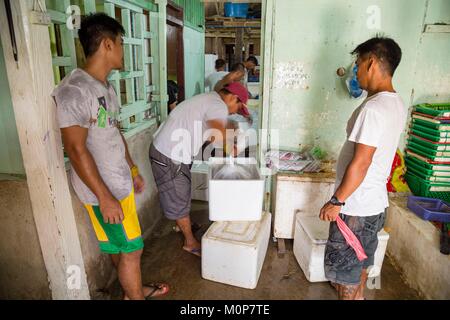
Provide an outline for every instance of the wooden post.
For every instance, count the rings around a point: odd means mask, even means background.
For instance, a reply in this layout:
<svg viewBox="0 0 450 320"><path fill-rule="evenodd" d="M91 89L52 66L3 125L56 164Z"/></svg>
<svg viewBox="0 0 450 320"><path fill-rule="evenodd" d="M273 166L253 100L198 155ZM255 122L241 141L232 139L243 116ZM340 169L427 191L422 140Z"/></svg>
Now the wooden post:
<svg viewBox="0 0 450 320"><path fill-rule="evenodd" d="M235 48L235 59L234 63L238 63L243 61L243 57L242 50L244 43L243 44L244 29L242 28L236 28Z"/></svg>
<svg viewBox="0 0 450 320"><path fill-rule="evenodd" d="M213 53L219 56L218 57L218 58L222 58L223 60L223 57L219 55L219 41L218 37L214 37L216 38L213 38L213 44L214 42L213 49Z"/></svg>
<svg viewBox="0 0 450 320"><path fill-rule="evenodd" d="M4 0L0 0L0 32L16 121L35 223L47 272L53 299L90 299L79 238L64 163L60 132L56 122L55 107L50 95L54 86L48 26L43 24L33 24L30 20L30 12L33 8L33 0L15 0L11 2L18 56L18 63L14 59ZM40 2L45 6L45 1Z"/></svg>
<svg viewBox="0 0 450 320"><path fill-rule="evenodd" d="M167 7L167 0L154 0L158 5L158 28L159 50L159 61L160 91L160 109L161 115L160 121L163 122L167 118L168 108L167 101L168 103L167 86L167 42L166 38L167 36L167 28L166 24L167 12L166 5Z"/></svg>

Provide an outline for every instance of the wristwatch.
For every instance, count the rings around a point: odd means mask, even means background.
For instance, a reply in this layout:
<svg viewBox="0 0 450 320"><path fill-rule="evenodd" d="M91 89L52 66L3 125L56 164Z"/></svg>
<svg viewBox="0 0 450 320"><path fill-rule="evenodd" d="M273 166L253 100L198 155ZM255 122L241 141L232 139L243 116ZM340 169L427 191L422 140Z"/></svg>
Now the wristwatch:
<svg viewBox="0 0 450 320"><path fill-rule="evenodd" d="M345 206L345 202L339 202L339 201L336 196L334 196L330 199L329 203L336 206Z"/></svg>

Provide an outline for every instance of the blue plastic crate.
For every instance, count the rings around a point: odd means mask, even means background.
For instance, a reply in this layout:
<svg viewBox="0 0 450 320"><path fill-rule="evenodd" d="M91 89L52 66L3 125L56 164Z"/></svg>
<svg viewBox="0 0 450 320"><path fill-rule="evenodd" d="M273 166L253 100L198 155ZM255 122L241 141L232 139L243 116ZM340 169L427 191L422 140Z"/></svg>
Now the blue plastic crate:
<svg viewBox="0 0 450 320"><path fill-rule="evenodd" d="M412 211L418 216L425 220L444 222L450 222L450 205L442 200L430 198L411 196L408 197L407 207Z"/></svg>
<svg viewBox="0 0 450 320"><path fill-rule="evenodd" d="M225 2L224 7L225 17L229 17L246 18L248 13L249 5L248 3L237 3Z"/></svg>

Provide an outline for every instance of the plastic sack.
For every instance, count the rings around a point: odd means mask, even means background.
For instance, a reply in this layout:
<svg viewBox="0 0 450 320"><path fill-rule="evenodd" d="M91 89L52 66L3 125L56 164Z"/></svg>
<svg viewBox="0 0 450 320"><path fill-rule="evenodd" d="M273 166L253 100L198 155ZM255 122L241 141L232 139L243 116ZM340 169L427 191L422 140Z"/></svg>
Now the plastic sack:
<svg viewBox="0 0 450 320"><path fill-rule="evenodd" d="M359 261L362 261L368 258L360 242L353 232L351 230L342 219L338 215L336 222L338 227L340 231L344 237L348 245L351 246L354 250L356 254Z"/></svg>
<svg viewBox="0 0 450 320"><path fill-rule="evenodd" d="M218 170L214 176L214 179L227 180L248 180L252 179L252 174L247 167L237 164L227 164Z"/></svg>
<svg viewBox="0 0 450 320"><path fill-rule="evenodd" d="M397 150L392 166L391 173L388 179L387 188L388 192L411 192L405 180L404 176L406 169L405 161L401 152L397 148Z"/></svg>
<svg viewBox="0 0 450 320"><path fill-rule="evenodd" d="M367 97L367 91L366 91L361 88L357 78L357 74L358 66L354 63L353 63L351 68L352 72L350 73L348 78L346 80L346 84L349 91L351 97L356 99L360 98L364 98Z"/></svg>

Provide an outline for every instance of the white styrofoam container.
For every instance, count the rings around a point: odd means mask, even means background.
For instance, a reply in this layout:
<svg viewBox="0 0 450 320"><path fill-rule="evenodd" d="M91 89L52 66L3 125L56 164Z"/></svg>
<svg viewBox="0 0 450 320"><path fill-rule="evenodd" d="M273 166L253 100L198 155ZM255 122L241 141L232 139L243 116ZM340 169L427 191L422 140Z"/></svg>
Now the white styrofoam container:
<svg viewBox="0 0 450 320"><path fill-rule="evenodd" d="M261 221L214 222L202 238L202 276L204 279L249 289L256 288L266 254L270 237L271 223L271 214L267 212L263 212Z"/></svg>
<svg viewBox="0 0 450 320"><path fill-rule="evenodd" d="M208 175L209 185L209 219L212 221L256 221L261 219L264 190L264 180L259 171L256 159L252 158L236 158L231 160L227 158L209 158L209 171ZM246 166L251 174L251 179L247 180L229 180L215 179L214 176L224 164L230 163L232 160L237 164Z"/></svg>
<svg viewBox="0 0 450 320"><path fill-rule="evenodd" d="M329 231L329 222L323 221L317 217L309 216L297 215L293 249L294 255L309 282L320 282L329 281L325 278L324 267L324 261L325 247L327 242ZM376 277L380 275L389 236L383 229L378 234L378 246L375 253L374 266L369 269L369 277Z"/></svg>
<svg viewBox="0 0 450 320"><path fill-rule="evenodd" d="M191 196L192 200L208 201L208 171L209 169L208 162L204 162L200 161L201 162L194 162L191 169Z"/></svg>
<svg viewBox="0 0 450 320"><path fill-rule="evenodd" d="M329 177L330 174L318 173L310 174L286 175L278 174L276 178L274 206L274 236L277 238L290 239L294 239L295 219L297 212L305 216L318 216L323 205L330 200L334 193L334 183L335 177Z"/></svg>

